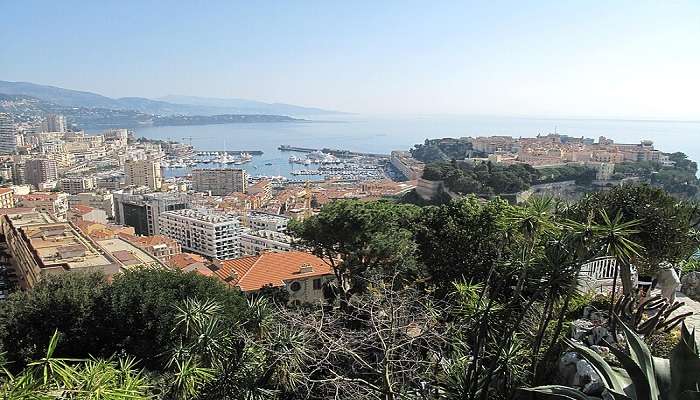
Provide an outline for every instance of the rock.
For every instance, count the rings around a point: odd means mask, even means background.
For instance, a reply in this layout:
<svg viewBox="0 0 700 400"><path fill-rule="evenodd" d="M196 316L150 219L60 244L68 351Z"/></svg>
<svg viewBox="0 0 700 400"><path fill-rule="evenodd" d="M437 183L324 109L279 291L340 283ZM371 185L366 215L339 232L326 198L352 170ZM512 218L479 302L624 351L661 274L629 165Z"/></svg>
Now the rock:
<svg viewBox="0 0 700 400"><path fill-rule="evenodd" d="M602 382L598 381L592 381L590 382L584 386L582 390L584 394L591 396L601 396L602 394L606 389Z"/></svg>
<svg viewBox="0 0 700 400"><path fill-rule="evenodd" d="M587 386L593 392L598 390L596 383L601 383L601 378L587 360L583 359L576 353L572 352L563 354L558 363L557 374L557 380L559 384L571 387L583 388Z"/></svg>
<svg viewBox="0 0 700 400"><path fill-rule="evenodd" d="M685 294L693 300L700 301L700 272L696 271L694 272L689 272L684 274L681 279L681 292Z"/></svg>
<svg viewBox="0 0 700 400"><path fill-rule="evenodd" d="M593 345L589 347L596 352L598 354L603 357L609 356L610 350L608 347L605 346Z"/></svg>
<svg viewBox="0 0 700 400"><path fill-rule="evenodd" d="M582 388L591 383L596 382L600 382L600 378L595 370L587 360L581 359L576 364L576 374L571 385Z"/></svg>
<svg viewBox="0 0 700 400"><path fill-rule="evenodd" d="M594 324L590 321L582 319L579 319L572 322L571 327L570 337L575 340L579 341L583 341L586 336L588 336L594 327Z"/></svg>
<svg viewBox="0 0 700 400"><path fill-rule="evenodd" d="M606 343L614 343L614 338L610 333L607 328L600 326L595 326L591 331L591 335L589 339L589 345L606 345Z"/></svg>

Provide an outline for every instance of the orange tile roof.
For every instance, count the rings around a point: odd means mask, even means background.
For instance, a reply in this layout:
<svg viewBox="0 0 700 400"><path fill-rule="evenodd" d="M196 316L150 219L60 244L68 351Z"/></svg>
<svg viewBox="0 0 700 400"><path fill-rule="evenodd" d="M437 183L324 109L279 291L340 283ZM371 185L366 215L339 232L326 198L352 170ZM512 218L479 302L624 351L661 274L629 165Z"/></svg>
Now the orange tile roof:
<svg viewBox="0 0 700 400"><path fill-rule="evenodd" d="M79 204L77 204L73 206L72 205L71 210L78 213L82 215L92 212L95 208Z"/></svg>
<svg viewBox="0 0 700 400"><path fill-rule="evenodd" d="M333 273L332 269L321 259L309 253L298 251L288 252L265 252L257 256L250 256L221 262L221 268L214 272L218 277L233 286L238 286L244 291L256 291L268 285L276 287L284 286L286 281L303 278L328 275ZM301 273L300 269L306 263L314 269L310 272ZM232 277L232 272L236 273Z"/></svg>
<svg viewBox="0 0 700 400"><path fill-rule="evenodd" d="M10 188L4 187L2 188L0 188L0 195L6 194L14 191Z"/></svg>
<svg viewBox="0 0 700 400"><path fill-rule="evenodd" d="M167 263L169 265L172 267L177 268L182 270L193 264L200 263L207 264L207 260L203 257L199 255L190 253L182 253L174 256L169 259Z"/></svg>

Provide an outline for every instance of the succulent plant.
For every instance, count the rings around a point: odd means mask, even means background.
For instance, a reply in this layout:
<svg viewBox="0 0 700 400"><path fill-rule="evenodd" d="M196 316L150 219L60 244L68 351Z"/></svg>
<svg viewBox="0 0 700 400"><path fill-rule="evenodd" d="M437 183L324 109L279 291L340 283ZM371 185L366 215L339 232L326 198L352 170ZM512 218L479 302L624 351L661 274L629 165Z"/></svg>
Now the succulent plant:
<svg viewBox="0 0 700 400"><path fill-rule="evenodd" d="M620 298L615 305L614 312L620 319L638 333L645 336L655 331L660 331L669 332L676 327L687 317L693 314L691 311L673 316L674 312L686 303L675 301L671 303L666 299L658 295L638 302L634 296L629 296L625 295ZM649 313L655 313L649 318L643 321L643 316Z"/></svg>
<svg viewBox="0 0 700 400"><path fill-rule="evenodd" d="M603 398L617 400L693 400L700 399L700 358L694 332L689 332L684 323L681 327L681 336L669 359L653 358L649 349L640 336L626 324L617 319L626 339L629 354L611 344L610 349L623 368L613 367L594 351L565 338L565 343L587 360L599 375L604 386ZM538 400L543 399L591 400L598 398L589 396L574 388L564 386L553 385L519 389L518 394L520 399Z"/></svg>

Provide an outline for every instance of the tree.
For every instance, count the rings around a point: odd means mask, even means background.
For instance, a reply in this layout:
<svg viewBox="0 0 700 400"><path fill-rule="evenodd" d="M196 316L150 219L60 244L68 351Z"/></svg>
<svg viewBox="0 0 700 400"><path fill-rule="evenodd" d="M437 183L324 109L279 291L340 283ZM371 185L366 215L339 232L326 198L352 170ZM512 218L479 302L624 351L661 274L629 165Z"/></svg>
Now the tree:
<svg viewBox="0 0 700 400"><path fill-rule="evenodd" d="M301 240L301 244L311 249L314 254L323 259L333 268L342 306L345 307L353 294L364 292L367 279L374 276L400 276L394 282L400 285L410 282L417 274L414 256L415 246L413 239L413 224L420 210L417 206L379 201L373 202L364 202L353 200L342 200L328 204L322 208L320 213L301 222L291 224L290 231Z"/></svg>
<svg viewBox="0 0 700 400"><path fill-rule="evenodd" d="M27 362L41 356L46 350L49 340L56 330L65 334L57 354L84 357L90 354L99 355L107 353L108 357L114 351L112 331L114 321L108 321L111 314L107 298L109 288L104 276L98 273L72 273L60 275L47 275L32 291L14 293L5 301L0 303L0 341L13 370L21 369Z"/></svg>
<svg viewBox="0 0 700 400"><path fill-rule="evenodd" d="M655 274L661 261L678 262L687 258L697 250L698 243L693 234L698 224L699 213L697 205L676 199L661 189L646 185L623 185L604 192L591 193L567 209L563 216L582 223L592 216L594 222L600 225L605 224L602 209L609 218L614 218L619 214L621 218L620 222L639 221L635 228L636 232L630 235L629 239L643 247L638 254L631 257L630 262L637 267L640 273Z"/></svg>
<svg viewBox="0 0 700 400"><path fill-rule="evenodd" d="M110 290L110 302L112 325L118 348L123 350L143 361L145 366L152 368L162 368L164 355L172 346L174 338L172 330L176 323L176 315L179 311L174 307L189 298L215 301L221 305L220 317L226 324L233 325L239 323L245 318L246 302L245 297L236 289L230 288L218 280L193 273L183 273L179 271L154 269L136 269L116 276Z"/></svg>
<svg viewBox="0 0 700 400"><path fill-rule="evenodd" d="M423 208L420 218L416 224L416 239L418 251L418 257L428 284L433 286L443 295L452 290L452 282L466 279L475 282L485 282L493 268L499 266L504 257L509 251L508 230L506 218L512 207L502 200L494 200L482 203L476 197L470 196L441 206Z"/></svg>

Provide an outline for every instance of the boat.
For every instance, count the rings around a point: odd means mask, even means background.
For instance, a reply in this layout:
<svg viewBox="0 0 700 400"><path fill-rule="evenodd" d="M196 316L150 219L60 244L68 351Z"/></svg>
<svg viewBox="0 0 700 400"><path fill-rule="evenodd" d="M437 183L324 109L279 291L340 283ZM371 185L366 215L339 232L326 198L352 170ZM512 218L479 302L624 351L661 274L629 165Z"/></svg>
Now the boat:
<svg viewBox="0 0 700 400"><path fill-rule="evenodd" d="M271 166L274 164L270 162L266 162L265 165L267 166Z"/></svg>
<svg viewBox="0 0 700 400"><path fill-rule="evenodd" d="M295 163L299 161L299 158L294 155L291 155L289 158L289 162L291 163Z"/></svg>

